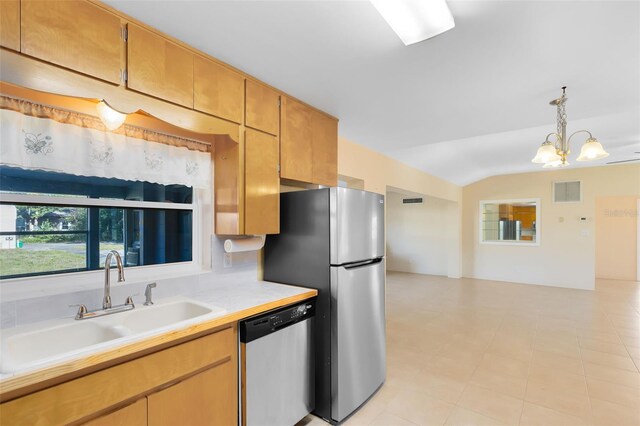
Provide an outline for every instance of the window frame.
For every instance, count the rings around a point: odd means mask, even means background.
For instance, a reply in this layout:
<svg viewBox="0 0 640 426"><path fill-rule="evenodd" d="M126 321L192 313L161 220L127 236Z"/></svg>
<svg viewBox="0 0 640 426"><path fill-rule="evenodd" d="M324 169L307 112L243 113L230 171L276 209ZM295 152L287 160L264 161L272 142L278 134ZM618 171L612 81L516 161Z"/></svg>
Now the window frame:
<svg viewBox="0 0 640 426"><path fill-rule="evenodd" d="M478 223L478 239L480 245L507 245L525 247L536 247L540 246L541 238L541 198L513 198L515 199L479 200ZM489 204L501 204L522 203L526 203L529 202L535 202L536 208L536 237L535 241L519 240L521 241L509 240L493 240L485 241L483 238L483 219L484 205Z"/></svg>
<svg viewBox="0 0 640 426"><path fill-rule="evenodd" d="M0 193L0 203L7 204L19 204L56 205L86 207L157 209L188 210L192 211L192 260L162 264L135 266L130 266L126 268L127 281L136 282L143 280L151 280L195 274L207 271L203 264L204 255L207 251L204 245L203 234L207 229L203 205L211 202L206 189L192 188L193 192L192 204L175 203L66 196L56 196L36 194ZM29 294L38 288L45 293L57 294L67 292L71 289L80 290L99 288L104 285L104 269L94 270L67 271L41 275L28 275L0 280L3 296L7 296L11 299L18 294Z"/></svg>

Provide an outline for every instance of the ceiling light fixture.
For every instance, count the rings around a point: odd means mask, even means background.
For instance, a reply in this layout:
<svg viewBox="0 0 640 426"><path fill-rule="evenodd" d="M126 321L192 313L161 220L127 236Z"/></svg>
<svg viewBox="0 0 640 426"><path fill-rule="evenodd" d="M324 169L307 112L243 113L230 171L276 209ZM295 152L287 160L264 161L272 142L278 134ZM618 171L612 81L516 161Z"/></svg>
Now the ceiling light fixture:
<svg viewBox="0 0 640 426"><path fill-rule="evenodd" d="M532 160L533 163L537 163L544 164L544 168L564 167L569 165L567 158L570 153L570 142L573 136L579 133L588 133L588 137L582 147L581 152L576 161L590 161L600 159L609 156L600 143L592 135L588 130L580 130L573 133L568 137L566 133L567 119L565 108L565 104L568 98L566 96L566 86L561 88L563 92L561 97L550 101L550 105L557 106L557 132L553 132L548 134L545 140L539 148L536 155ZM555 136L556 141L550 142L549 138Z"/></svg>
<svg viewBox="0 0 640 426"><path fill-rule="evenodd" d="M124 122L127 116L127 115L119 112L110 107L103 99L96 106L97 112L100 119L108 130L112 131L118 129Z"/></svg>
<svg viewBox="0 0 640 426"><path fill-rule="evenodd" d="M370 0L373 5L405 44L410 45L428 39L451 29L455 26L454 20L452 15L445 0Z"/></svg>

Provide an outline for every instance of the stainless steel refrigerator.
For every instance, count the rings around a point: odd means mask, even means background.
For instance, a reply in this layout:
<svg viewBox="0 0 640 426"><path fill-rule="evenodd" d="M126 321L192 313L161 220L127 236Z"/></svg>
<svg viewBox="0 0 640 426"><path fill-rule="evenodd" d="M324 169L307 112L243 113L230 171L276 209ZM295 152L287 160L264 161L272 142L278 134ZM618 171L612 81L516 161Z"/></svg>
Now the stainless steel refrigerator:
<svg viewBox="0 0 640 426"><path fill-rule="evenodd" d="M384 197L378 194L345 188L327 188L281 194L280 234L267 236L264 253L264 280L314 288L318 290L316 309L316 397L314 413L332 423L340 423L361 406L384 382L386 374L384 231Z"/></svg>

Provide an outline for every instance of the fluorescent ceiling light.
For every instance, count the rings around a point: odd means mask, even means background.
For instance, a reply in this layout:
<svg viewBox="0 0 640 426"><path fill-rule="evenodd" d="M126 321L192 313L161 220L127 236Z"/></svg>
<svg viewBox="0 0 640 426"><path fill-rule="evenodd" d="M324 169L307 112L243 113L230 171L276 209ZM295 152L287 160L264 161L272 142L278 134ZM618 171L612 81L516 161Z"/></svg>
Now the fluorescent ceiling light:
<svg viewBox="0 0 640 426"><path fill-rule="evenodd" d="M370 0L373 5L397 34L406 46L428 39L451 29L455 26L454 20L452 15L445 0Z"/></svg>

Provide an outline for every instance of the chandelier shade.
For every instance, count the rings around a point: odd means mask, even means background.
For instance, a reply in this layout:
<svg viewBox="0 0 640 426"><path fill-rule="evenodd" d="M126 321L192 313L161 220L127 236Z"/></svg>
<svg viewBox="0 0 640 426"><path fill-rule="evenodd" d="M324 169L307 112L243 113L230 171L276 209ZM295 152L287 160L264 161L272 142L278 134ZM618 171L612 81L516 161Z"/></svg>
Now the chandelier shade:
<svg viewBox="0 0 640 426"><path fill-rule="evenodd" d="M603 148L601 144L594 138L589 138L584 144L581 149L580 154L576 161L587 161L600 159L608 157L610 155Z"/></svg>
<svg viewBox="0 0 640 426"><path fill-rule="evenodd" d="M561 161L561 157L557 154L555 146L549 141L545 141L538 149L536 156L532 160L533 163L543 164L548 163L555 161Z"/></svg>

